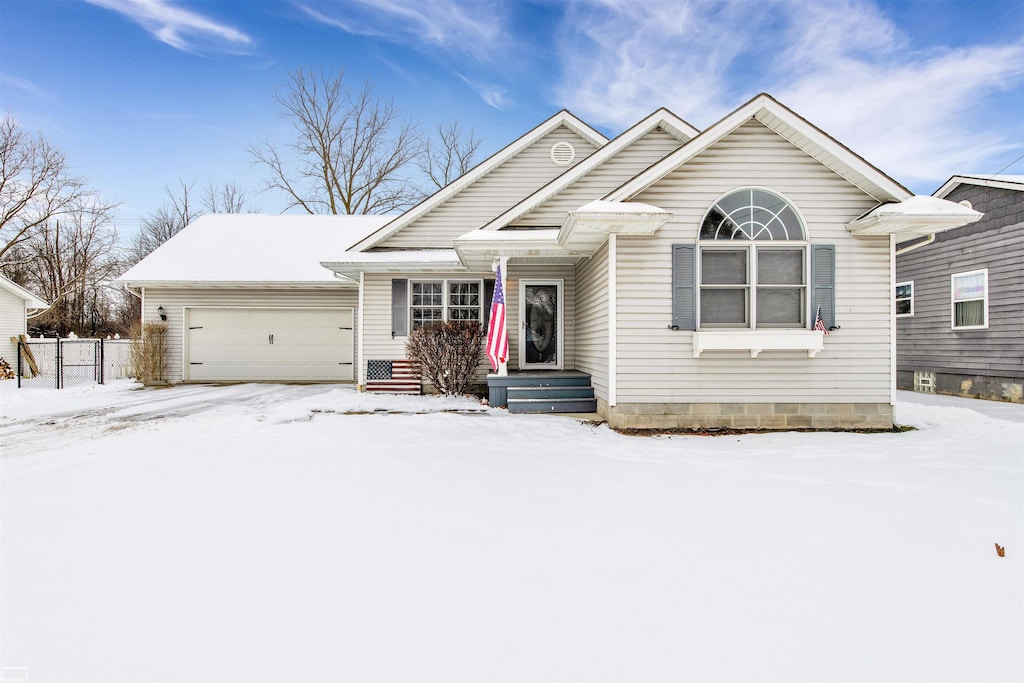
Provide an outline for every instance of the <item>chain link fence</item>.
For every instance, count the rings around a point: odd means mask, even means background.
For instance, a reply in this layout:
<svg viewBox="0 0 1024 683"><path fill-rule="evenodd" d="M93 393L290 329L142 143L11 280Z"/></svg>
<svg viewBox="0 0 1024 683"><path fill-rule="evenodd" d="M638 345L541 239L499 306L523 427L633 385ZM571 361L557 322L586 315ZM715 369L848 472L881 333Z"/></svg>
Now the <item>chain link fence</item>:
<svg viewBox="0 0 1024 683"><path fill-rule="evenodd" d="M18 361L16 370L19 388L28 387L50 387L61 388L107 382L131 377L131 339L31 339L18 343Z"/></svg>

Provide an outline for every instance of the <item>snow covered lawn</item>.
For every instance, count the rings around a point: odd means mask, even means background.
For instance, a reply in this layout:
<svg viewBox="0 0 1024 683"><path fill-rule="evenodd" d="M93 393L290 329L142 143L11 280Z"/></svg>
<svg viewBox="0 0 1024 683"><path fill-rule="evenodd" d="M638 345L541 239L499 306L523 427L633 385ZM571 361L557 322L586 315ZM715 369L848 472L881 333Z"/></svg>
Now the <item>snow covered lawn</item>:
<svg viewBox="0 0 1024 683"><path fill-rule="evenodd" d="M367 396L339 387L258 385L140 390L130 383L82 389L25 389L0 381L0 496L0 665L30 681L575 680L1018 681L1024 678L1024 477L1024 407L935 398L930 406L902 393L897 419L919 430L900 434L798 433L720 437L631 437L557 416L512 416L465 400Z"/></svg>

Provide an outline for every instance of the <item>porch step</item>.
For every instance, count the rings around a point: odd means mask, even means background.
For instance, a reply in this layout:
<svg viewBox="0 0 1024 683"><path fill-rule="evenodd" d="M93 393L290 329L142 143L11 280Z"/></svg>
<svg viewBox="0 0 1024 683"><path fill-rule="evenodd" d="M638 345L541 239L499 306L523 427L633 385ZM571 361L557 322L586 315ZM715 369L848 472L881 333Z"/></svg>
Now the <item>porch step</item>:
<svg viewBox="0 0 1024 683"><path fill-rule="evenodd" d="M508 412L518 414L559 413L592 413L597 411L596 398L579 398L545 399L541 398L527 399L515 399L509 398L507 404Z"/></svg>
<svg viewBox="0 0 1024 683"><path fill-rule="evenodd" d="M587 381L586 385L580 384L565 386L558 385L518 386L509 386L507 390L507 397L508 401L519 400L542 400L565 399L594 399L593 389Z"/></svg>

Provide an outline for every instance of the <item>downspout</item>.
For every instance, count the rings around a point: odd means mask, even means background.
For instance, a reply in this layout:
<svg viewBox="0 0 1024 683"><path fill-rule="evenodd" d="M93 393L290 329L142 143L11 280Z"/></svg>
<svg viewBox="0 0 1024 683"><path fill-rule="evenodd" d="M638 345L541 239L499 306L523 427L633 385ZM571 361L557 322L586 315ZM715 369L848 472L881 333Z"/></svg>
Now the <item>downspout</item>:
<svg viewBox="0 0 1024 683"><path fill-rule="evenodd" d="M362 391L365 389L366 381L366 369L367 365L364 359L364 328L362 318L364 310L364 299L365 271L360 270L358 302L358 318L356 322L358 326L357 345L357 371L354 378L357 384L357 390Z"/></svg>
<svg viewBox="0 0 1024 683"><path fill-rule="evenodd" d="M890 282L889 286L890 320L890 405L895 415L897 376L897 352L896 348L897 340L895 302L894 298L896 274L896 256L898 252L896 248L896 234L890 234Z"/></svg>
<svg viewBox="0 0 1024 683"><path fill-rule="evenodd" d="M936 240L936 233L933 233L928 235L926 239L920 242L914 243L895 251L895 256L899 256L921 247L931 244Z"/></svg>
<svg viewBox="0 0 1024 683"><path fill-rule="evenodd" d="M617 234L613 232L609 235L608 276L608 332L609 336L608 345L608 405L609 409L613 408L617 402L617 270Z"/></svg>

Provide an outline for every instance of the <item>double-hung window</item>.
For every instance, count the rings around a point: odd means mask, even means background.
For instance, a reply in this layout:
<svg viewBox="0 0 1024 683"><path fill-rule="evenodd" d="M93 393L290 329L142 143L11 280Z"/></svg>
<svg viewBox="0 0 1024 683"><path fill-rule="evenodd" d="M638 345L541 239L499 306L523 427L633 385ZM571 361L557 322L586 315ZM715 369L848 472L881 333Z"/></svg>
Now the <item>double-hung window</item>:
<svg viewBox="0 0 1024 683"><path fill-rule="evenodd" d="M988 327L987 313L988 305L987 269L983 269L951 275L952 329L956 330L969 329L983 329Z"/></svg>
<svg viewBox="0 0 1024 683"><path fill-rule="evenodd" d="M409 312L412 330L434 322L460 320L481 322L483 318L482 280L425 280L410 282Z"/></svg>
<svg viewBox="0 0 1024 683"><path fill-rule="evenodd" d="M699 245L699 328L806 328L808 324L808 247L802 221L791 205L779 195L763 189L749 188L732 192L715 203L705 217L701 227Z"/></svg>
<svg viewBox="0 0 1024 683"><path fill-rule="evenodd" d="M898 283L895 286L895 312L897 317L904 317L913 316L914 310L913 281Z"/></svg>

